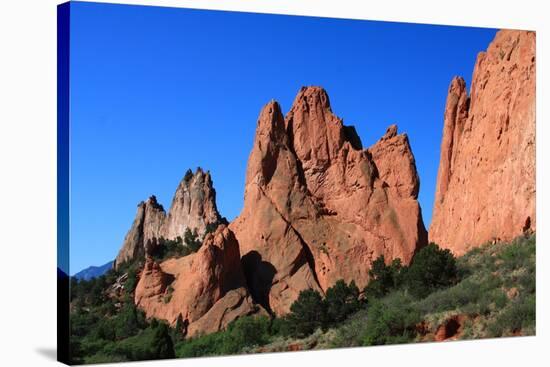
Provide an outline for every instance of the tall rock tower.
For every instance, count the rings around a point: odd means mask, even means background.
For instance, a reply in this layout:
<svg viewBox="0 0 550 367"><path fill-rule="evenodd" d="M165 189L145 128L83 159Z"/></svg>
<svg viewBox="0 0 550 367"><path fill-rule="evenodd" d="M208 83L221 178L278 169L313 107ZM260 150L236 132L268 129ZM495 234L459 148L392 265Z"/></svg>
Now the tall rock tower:
<svg viewBox="0 0 550 367"><path fill-rule="evenodd" d="M509 240L525 232L534 231L536 227L535 198L535 85L536 73L535 50L535 32L500 30L485 52L479 52L473 74L471 90L468 96L464 79L455 77L450 84L445 111L443 137L432 221L429 232L429 240L460 255L469 249L494 239Z"/></svg>

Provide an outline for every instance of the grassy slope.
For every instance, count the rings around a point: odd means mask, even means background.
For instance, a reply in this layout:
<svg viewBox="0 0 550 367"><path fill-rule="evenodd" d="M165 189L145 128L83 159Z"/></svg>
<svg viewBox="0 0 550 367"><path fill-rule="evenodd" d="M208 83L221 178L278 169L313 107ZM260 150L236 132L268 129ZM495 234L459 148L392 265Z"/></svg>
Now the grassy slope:
<svg viewBox="0 0 550 367"><path fill-rule="evenodd" d="M392 343L434 341L438 330L444 340L459 340L518 335L535 335L535 236L528 238L519 238L509 243L488 244L472 250L457 260L461 278L460 282L450 288L439 290L420 300L413 299L403 290L395 290L369 308L358 312L341 325L325 332L319 330L304 339L294 339L277 336L268 344L260 347L246 347L241 352L261 352L318 349ZM453 319L458 320L458 324L449 331L454 335L446 335L441 329Z"/></svg>

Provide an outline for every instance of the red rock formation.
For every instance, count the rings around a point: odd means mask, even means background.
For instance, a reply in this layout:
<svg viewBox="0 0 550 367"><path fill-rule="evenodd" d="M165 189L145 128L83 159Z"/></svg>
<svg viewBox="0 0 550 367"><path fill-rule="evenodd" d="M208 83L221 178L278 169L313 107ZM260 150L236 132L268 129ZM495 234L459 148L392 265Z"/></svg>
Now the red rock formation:
<svg viewBox="0 0 550 367"><path fill-rule="evenodd" d="M339 279L354 280L362 288L368 281L368 271L373 260L383 254L388 261L398 257L408 263L419 246L425 245L426 236L417 199L419 180L406 135L397 135L396 127L391 127L385 137L371 148L364 150L354 128L344 126L341 120L332 113L327 93L320 87L307 87L299 92L289 113L284 119L279 106L275 101L267 104L260 113L254 145L248 162L243 212L230 226L238 238L245 272L251 292L255 299L279 315L286 313L301 290L309 288L324 291Z"/></svg>
<svg viewBox="0 0 550 367"><path fill-rule="evenodd" d="M225 329L230 323L240 317L250 315L261 315L268 316L267 312L262 308L254 303L245 287L241 287L229 291L210 308L208 312L204 314L201 318L189 325L187 336L192 337L202 334L207 334Z"/></svg>
<svg viewBox="0 0 550 367"><path fill-rule="evenodd" d="M232 232L224 225L220 225L215 232L207 234L201 247L197 253L179 258L173 258L158 264L148 257L135 291L135 303L150 317L165 320L174 326L179 315L189 324L189 333L194 334L201 332L210 332L219 330L238 317L258 312L259 308L254 305L245 286L245 282L240 263L240 256L238 244Z"/></svg>
<svg viewBox="0 0 550 367"><path fill-rule="evenodd" d="M444 119L444 126L440 161L432 221L429 234L430 240L460 255L472 247L482 244L493 239L510 240L526 231L534 231L536 227L535 198L535 32L501 30L486 51L478 55L473 75L470 96L468 96L463 78L454 78L449 88Z"/></svg>
<svg viewBox="0 0 550 367"><path fill-rule="evenodd" d="M205 172L198 167L194 174L189 170L178 186L173 199L168 215L157 201L155 196L151 196L146 202L141 202L138 206L138 211L132 226L127 235L115 261L115 269L128 260L145 257L146 246L155 246L160 238L169 239L183 238L186 229L196 230L201 240L207 231L223 221L216 207L215 192L209 172Z"/></svg>
<svg viewBox="0 0 550 367"><path fill-rule="evenodd" d="M255 305L247 289L241 266L239 246L232 232L224 225L220 225L214 233L205 233L223 221L216 208L215 195L210 174L199 168L194 174L189 170L178 186L168 216L154 196L139 204L136 218L116 259L115 267L129 260L145 258L145 264L135 291L135 303L150 317L166 320L171 324L175 324L180 314L188 326L188 335L218 331L237 318L262 311L261 307ZM204 237L202 246L198 252L181 258L173 258L158 264L148 255L161 238L174 239L179 236L183 238L186 229L197 230L199 238Z"/></svg>

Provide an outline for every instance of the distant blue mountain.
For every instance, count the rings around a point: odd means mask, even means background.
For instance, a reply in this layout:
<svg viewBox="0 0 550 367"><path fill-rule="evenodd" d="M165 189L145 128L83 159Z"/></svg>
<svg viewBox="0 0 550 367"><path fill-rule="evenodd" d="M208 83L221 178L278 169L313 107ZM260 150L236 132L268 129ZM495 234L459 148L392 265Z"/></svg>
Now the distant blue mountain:
<svg viewBox="0 0 550 367"><path fill-rule="evenodd" d="M113 261L111 261L101 266L91 266L75 274L73 277L79 280L89 280L93 278L98 277L104 274L113 267Z"/></svg>

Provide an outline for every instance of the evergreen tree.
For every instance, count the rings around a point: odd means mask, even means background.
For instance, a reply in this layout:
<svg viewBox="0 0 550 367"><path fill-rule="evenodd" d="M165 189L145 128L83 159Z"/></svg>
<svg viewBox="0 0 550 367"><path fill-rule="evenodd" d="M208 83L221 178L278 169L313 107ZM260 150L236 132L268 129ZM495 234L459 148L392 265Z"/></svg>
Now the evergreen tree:
<svg viewBox="0 0 550 367"><path fill-rule="evenodd" d="M431 243L420 250L414 257L412 263L409 267L406 274L406 282L409 292L414 296L420 298L425 297L435 289L452 285L457 279L457 271L456 260L452 254L448 249L441 249L435 243Z"/></svg>
<svg viewBox="0 0 550 367"><path fill-rule="evenodd" d="M301 291L298 298L291 306L291 312L288 319L290 330L293 335L299 337L303 337L309 335L318 328L326 328L326 305L318 291L310 289Z"/></svg>
<svg viewBox="0 0 550 367"><path fill-rule="evenodd" d="M389 267L385 263L385 259L383 255L381 255L373 262L369 271L369 284L365 287L364 292L366 299L372 299L384 297L390 290L400 287L402 285L404 274L407 269L403 267L399 258L393 260Z"/></svg>
<svg viewBox="0 0 550 367"><path fill-rule="evenodd" d="M186 332L185 327L184 321L183 320L181 312L178 316L175 326L173 330L173 339L176 343L183 340L183 338Z"/></svg>
<svg viewBox="0 0 550 367"><path fill-rule="evenodd" d="M117 339L124 339L136 334L140 328L140 324L138 318L137 310L133 302L126 302L117 318L116 327L116 335Z"/></svg>
<svg viewBox="0 0 550 367"><path fill-rule="evenodd" d="M325 299L327 314L327 318L330 323L338 323L343 321L350 315L355 312L360 308L359 295L359 290L353 281L348 285L342 280L338 280L335 285L327 290Z"/></svg>
<svg viewBox="0 0 550 367"><path fill-rule="evenodd" d="M200 240L198 238L198 234L196 228L192 231L188 228L187 227L184 233L184 241L185 243L189 248L192 252L197 252L201 246L202 244Z"/></svg>
<svg viewBox="0 0 550 367"><path fill-rule="evenodd" d="M164 359L175 358L175 354L174 349L173 342L171 338L168 326L164 323L159 323L155 329L151 345L152 352L153 358L158 359Z"/></svg>

